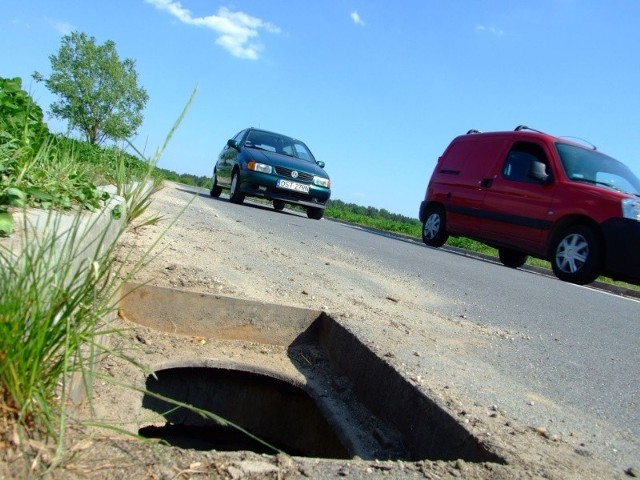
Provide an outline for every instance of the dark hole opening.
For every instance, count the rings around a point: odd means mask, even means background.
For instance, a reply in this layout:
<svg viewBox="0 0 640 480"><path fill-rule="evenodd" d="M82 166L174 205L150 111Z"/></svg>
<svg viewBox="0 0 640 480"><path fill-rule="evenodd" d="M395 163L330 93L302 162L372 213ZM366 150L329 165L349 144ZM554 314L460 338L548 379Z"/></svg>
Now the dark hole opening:
<svg viewBox="0 0 640 480"><path fill-rule="evenodd" d="M325 458L351 458L350 453L324 417L311 397L300 388L280 379L245 371L216 368L176 368L157 371L155 379L152 375L147 378L146 387L149 392L213 413L237 425L271 445L291 455ZM138 434L150 438L160 438L169 444L185 448L226 451L249 450L259 453L274 453L274 451L234 427L218 425L217 421L148 394L143 399L143 407L162 414L167 422L164 426L148 426L140 429Z"/></svg>
<svg viewBox="0 0 640 480"><path fill-rule="evenodd" d="M168 444L182 448L206 451L211 450L231 452L246 450L261 454L273 454L275 450L254 439L245 433L233 427L218 425L199 426L167 423L163 426L147 426L139 429L139 435L148 438L162 439ZM303 452L291 452L290 455L301 455Z"/></svg>

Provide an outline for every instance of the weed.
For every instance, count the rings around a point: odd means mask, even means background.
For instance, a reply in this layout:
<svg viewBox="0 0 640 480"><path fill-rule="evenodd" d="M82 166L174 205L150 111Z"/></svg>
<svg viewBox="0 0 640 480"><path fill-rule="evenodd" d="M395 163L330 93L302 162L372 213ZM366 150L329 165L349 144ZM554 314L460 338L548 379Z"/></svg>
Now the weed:
<svg viewBox="0 0 640 480"><path fill-rule="evenodd" d="M5 413L24 428L21 432L30 431L58 439L62 436L64 421L64 405L69 393L68 379L73 372L88 372L95 353L95 340L100 334L101 323L113 308L117 287L113 279L111 257L115 244L107 240L107 235L112 232L113 225L99 226L97 218L89 223L82 215L75 215L69 225L61 215L51 211L37 228L25 213L22 225L22 236L19 245L4 243L0 245L0 340L0 384L6 405ZM94 255L85 247L81 248L82 244L93 245Z"/></svg>

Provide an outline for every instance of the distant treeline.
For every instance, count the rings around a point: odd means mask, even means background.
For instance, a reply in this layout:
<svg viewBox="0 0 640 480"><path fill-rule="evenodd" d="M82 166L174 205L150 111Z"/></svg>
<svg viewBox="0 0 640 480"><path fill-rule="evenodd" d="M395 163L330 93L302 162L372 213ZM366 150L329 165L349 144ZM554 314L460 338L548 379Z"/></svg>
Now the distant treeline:
<svg viewBox="0 0 640 480"><path fill-rule="evenodd" d="M351 203L346 203L340 200L336 199L334 200L330 200L329 204L332 209L336 209L346 213L350 213L355 215L375 218L379 218L392 221L402 222L406 222L410 223L417 220L417 217L409 217L399 214L392 213L385 209L379 209L371 206L365 207Z"/></svg>
<svg viewBox="0 0 640 480"><path fill-rule="evenodd" d="M156 171L160 173L166 180L173 181L178 183L205 188L211 188L211 177L202 176L198 176L190 174L179 174L174 171L157 167L156 166Z"/></svg>
<svg viewBox="0 0 640 480"><path fill-rule="evenodd" d="M405 234L419 239L421 235L421 225L418 219L392 213L385 209L378 209L374 207L365 207L337 200L330 200L325 210L325 216L331 218L383 230Z"/></svg>

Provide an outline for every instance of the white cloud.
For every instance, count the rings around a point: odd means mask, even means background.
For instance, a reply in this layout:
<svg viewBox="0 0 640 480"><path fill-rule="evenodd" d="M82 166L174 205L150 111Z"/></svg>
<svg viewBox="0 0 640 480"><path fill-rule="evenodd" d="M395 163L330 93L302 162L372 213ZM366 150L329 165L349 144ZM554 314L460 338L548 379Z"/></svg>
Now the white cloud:
<svg viewBox="0 0 640 480"><path fill-rule="evenodd" d="M491 34L497 36L502 36L506 33L502 30L492 26L488 27L483 25L479 25L474 29L478 32Z"/></svg>
<svg viewBox="0 0 640 480"><path fill-rule="evenodd" d="M54 23L54 27L58 32L64 36L71 34L75 29L74 28L72 24L65 22L60 21L62 22L56 22Z"/></svg>
<svg viewBox="0 0 640 480"><path fill-rule="evenodd" d="M365 23L361 18L358 12L356 11L354 11L350 14L351 18L355 24L364 27L365 25Z"/></svg>
<svg viewBox="0 0 640 480"><path fill-rule="evenodd" d="M263 47L258 38L261 30L276 34L280 33L280 28L268 22L241 12L234 12L225 7L220 7L217 14L201 17L196 17L187 9L183 7L178 1L168 0L145 0L160 10L166 11L185 24L211 29L219 34L216 43L227 50L235 57L253 60L257 60Z"/></svg>

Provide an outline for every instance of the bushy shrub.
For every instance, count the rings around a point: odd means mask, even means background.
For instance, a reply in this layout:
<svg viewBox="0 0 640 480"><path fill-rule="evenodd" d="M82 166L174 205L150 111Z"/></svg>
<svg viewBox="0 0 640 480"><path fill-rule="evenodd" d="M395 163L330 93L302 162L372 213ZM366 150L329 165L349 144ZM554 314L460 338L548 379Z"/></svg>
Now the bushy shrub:
<svg viewBox="0 0 640 480"><path fill-rule="evenodd" d="M0 144L13 143L16 150L21 150L26 154L33 154L40 146L48 134L48 126L44 123L42 109L34 102L27 92L22 89L22 79L17 77L10 79L0 77Z"/></svg>

